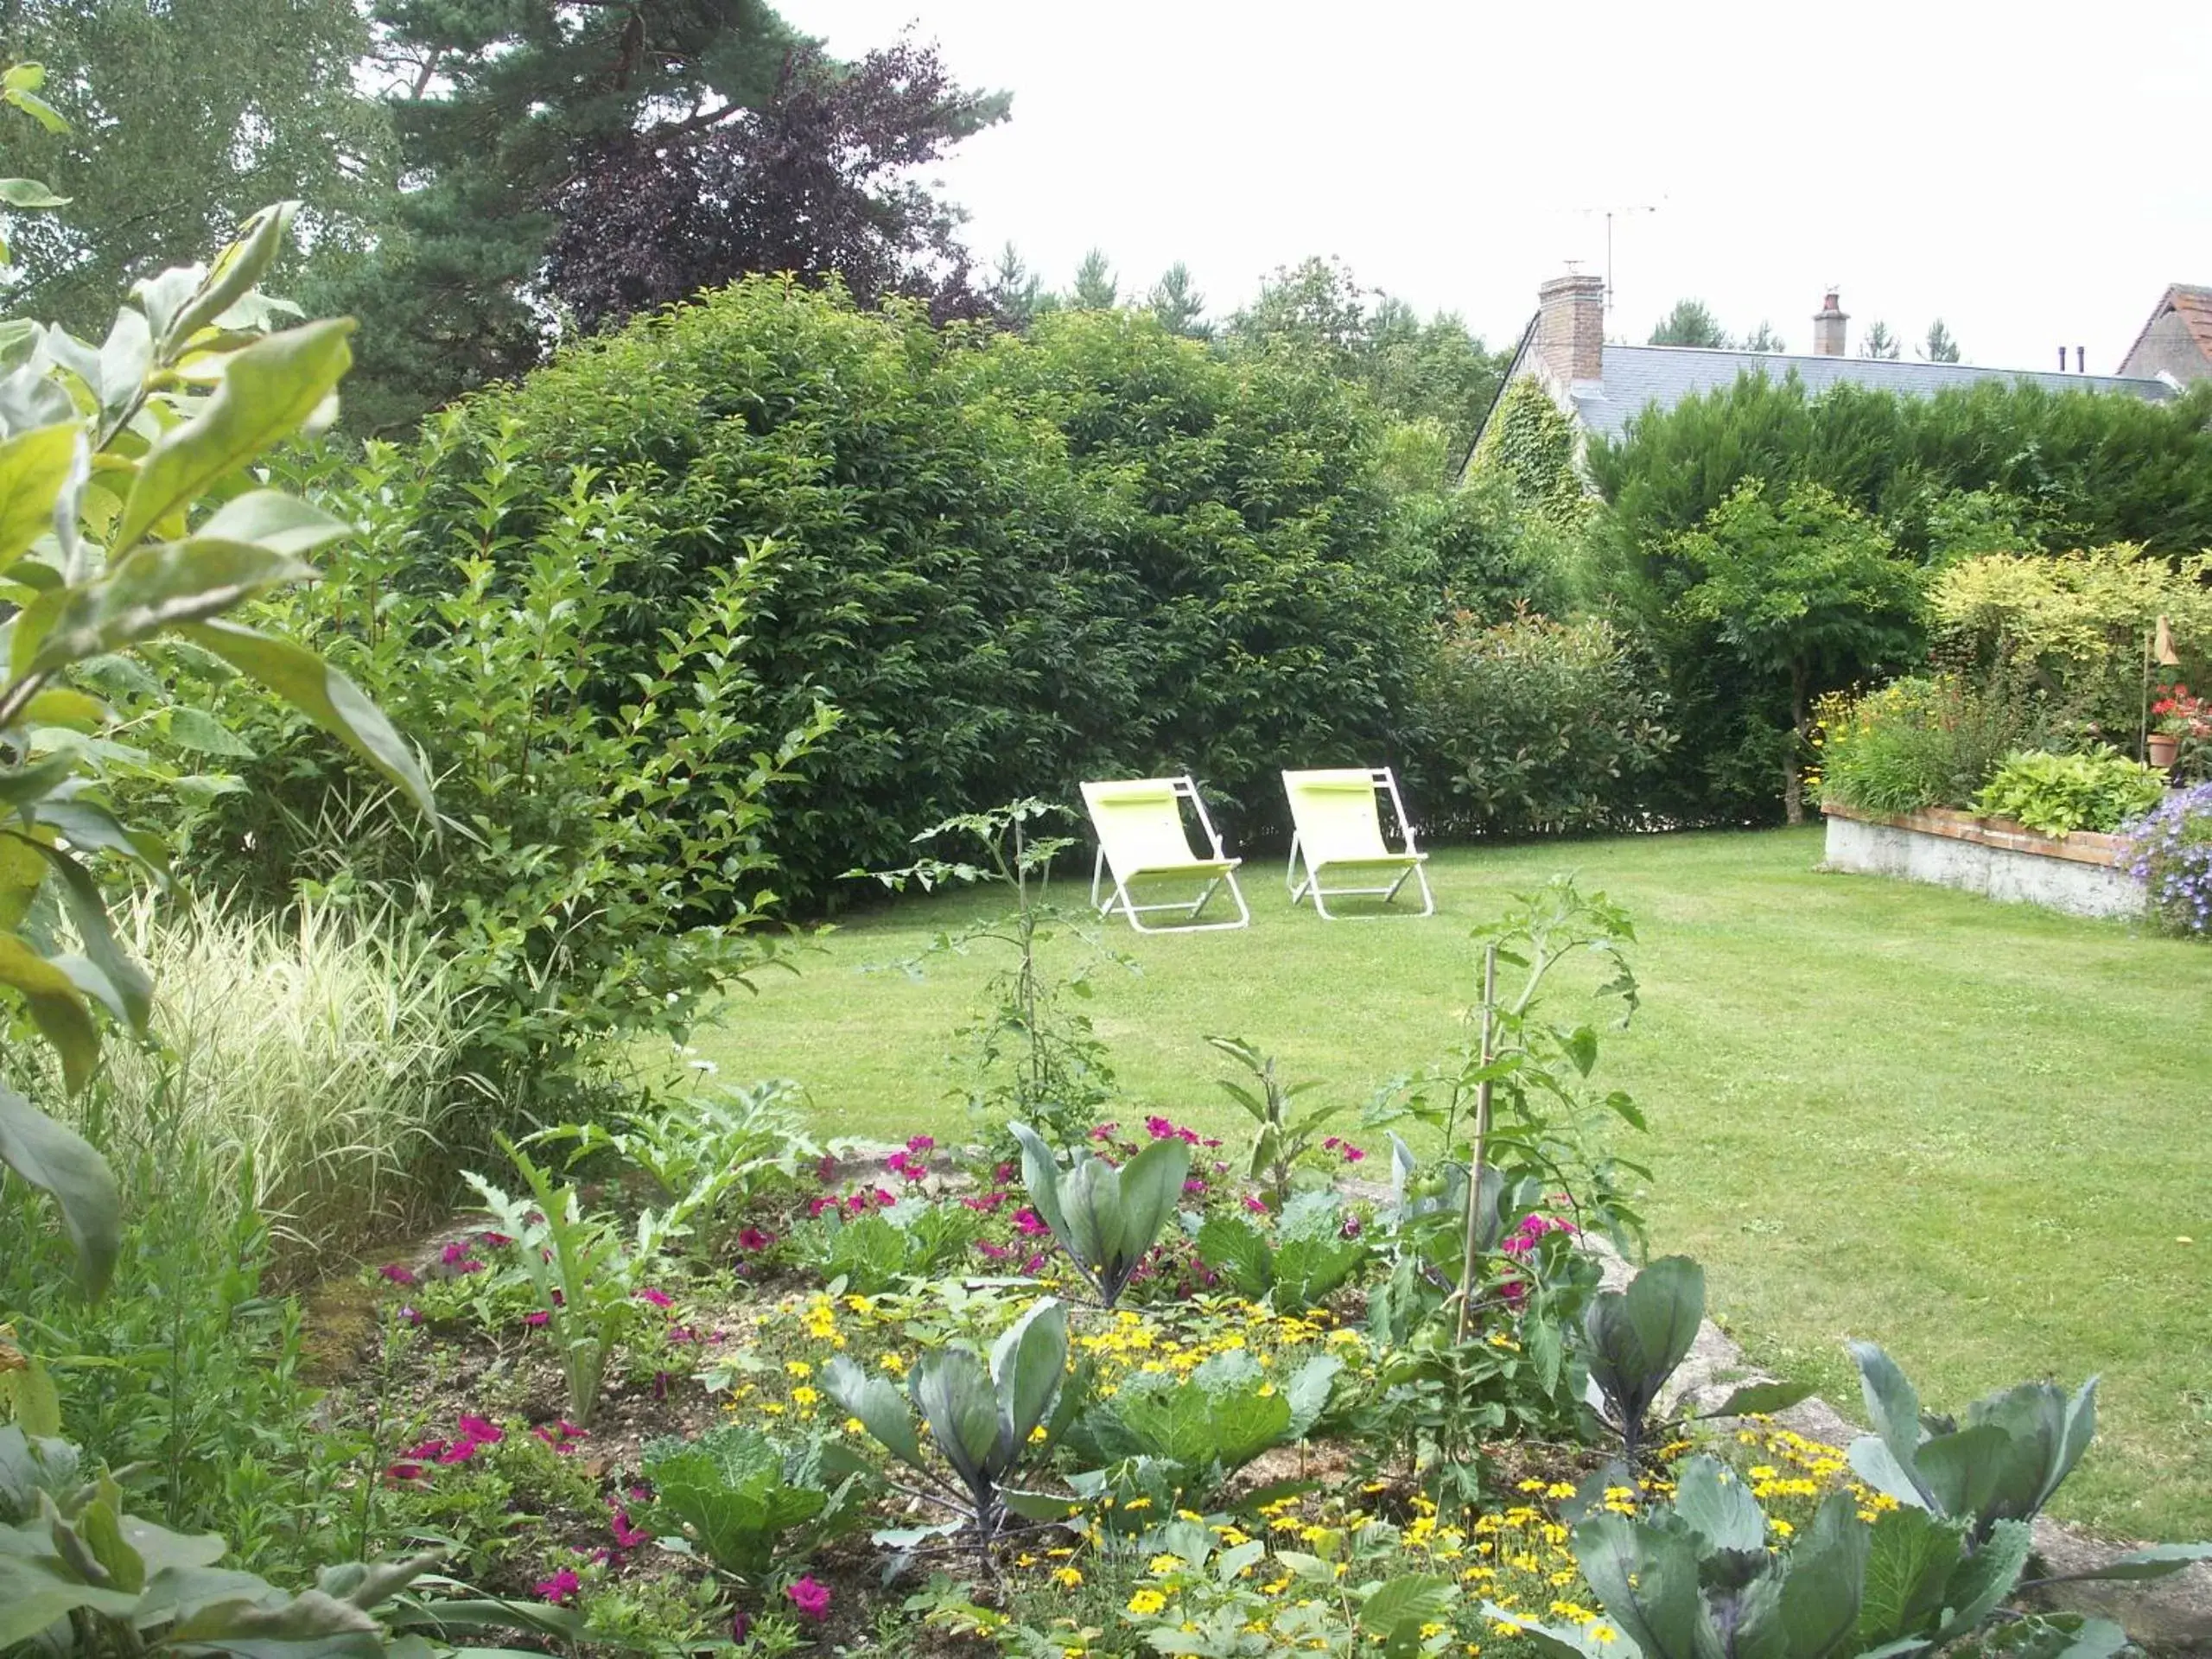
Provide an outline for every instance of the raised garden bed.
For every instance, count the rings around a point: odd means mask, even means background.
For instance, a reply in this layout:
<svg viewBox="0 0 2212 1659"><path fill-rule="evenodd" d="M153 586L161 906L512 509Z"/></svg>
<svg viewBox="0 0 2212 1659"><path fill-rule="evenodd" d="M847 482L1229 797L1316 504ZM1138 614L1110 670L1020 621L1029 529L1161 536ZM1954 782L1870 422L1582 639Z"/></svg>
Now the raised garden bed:
<svg viewBox="0 0 2212 1659"><path fill-rule="evenodd" d="M2041 835L2008 819L1979 817L1959 810L1936 808L1896 817L1872 814L1830 803L1822 808L1827 821L1826 867L1834 870L1888 876L1948 887L2005 902L2031 903L2076 915L2097 918L2138 917L2145 908L2144 889L2125 870L2124 843L2120 836L2077 831L2060 840Z"/></svg>

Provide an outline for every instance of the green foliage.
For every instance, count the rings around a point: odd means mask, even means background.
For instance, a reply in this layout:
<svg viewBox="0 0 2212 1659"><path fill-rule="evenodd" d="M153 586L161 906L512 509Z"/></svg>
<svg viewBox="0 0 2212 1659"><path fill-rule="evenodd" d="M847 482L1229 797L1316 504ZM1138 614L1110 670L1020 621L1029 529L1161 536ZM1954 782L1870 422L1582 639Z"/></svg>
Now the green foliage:
<svg viewBox="0 0 2212 1659"><path fill-rule="evenodd" d="M1855 697L1839 693L1821 700L1816 711L1821 799L1876 814L1901 815L1932 806L1967 806L2005 754L2047 741L2050 723L2040 699L2012 685L1971 683L1954 673L1901 678L1879 690Z"/></svg>
<svg viewBox="0 0 2212 1659"><path fill-rule="evenodd" d="M2050 704L2059 724L2113 741L2133 743L2143 718L2145 645L2163 616L2184 661L2179 677L2212 666L2212 552L2172 560L2122 543L2069 552L2056 558L2005 552L1967 559L1943 570L1931 588L1930 610L1945 640L1978 665L2000 665L2023 678Z"/></svg>
<svg viewBox="0 0 2212 1659"><path fill-rule="evenodd" d="M356 78L371 41L368 21L351 0L232 0L219 7L177 9L132 0L74 0L25 6L10 15L8 48L45 66L43 91L71 124L40 133L18 126L7 142L11 162L26 165L67 200L64 212L25 215L26 200L6 197L6 234L21 263L8 303L14 315L42 316L96 340L106 330L118 284L192 261L232 233L242 203L302 199L301 251L274 267L274 280L289 294L301 277L334 270L356 256L384 212L392 137L383 113Z"/></svg>
<svg viewBox="0 0 2212 1659"><path fill-rule="evenodd" d="M11 327L0 395L0 472L9 485L0 529L0 596L18 607L7 625L11 672L0 685L0 725L11 753L0 785L10 821L0 841L0 980L59 1058L66 1090L82 1090L99 1056L95 1007L143 1034L151 1012L152 982L116 940L89 855L112 855L161 877L168 858L158 836L124 827L101 779L98 738L117 715L94 691L108 667L160 683L115 658L168 637L271 688L310 721L346 741L427 815L430 791L412 751L362 693L302 646L221 619L254 594L315 575L303 556L346 533L342 521L262 483L251 467L270 448L327 416L350 358L348 321L316 322L264 335L271 309L254 287L277 255L292 210L289 203L258 213L211 267L174 270L141 283L98 351L55 327ZM113 1179L92 1147L11 1091L0 1090L0 1163L54 1196L78 1250L83 1282L97 1290L111 1267L120 1228Z"/></svg>
<svg viewBox="0 0 2212 1659"><path fill-rule="evenodd" d="M1495 474L1509 482L1518 502L1541 517L1560 525L1573 525L1586 516L1591 505L1580 463L1576 428L1536 378L1525 376L1509 384L1500 396L1471 458L1469 474Z"/></svg>
<svg viewBox="0 0 2212 1659"><path fill-rule="evenodd" d="M839 1476L826 1466L825 1443L817 1437L788 1448L743 1424L725 1423L690 1440L664 1439L648 1443L641 1453L641 1471L654 1491L651 1506L639 1516L640 1523L687 1537L721 1569L750 1584L759 1585L787 1563L795 1569L823 1543L859 1523L861 1474L852 1470Z"/></svg>
<svg viewBox="0 0 2212 1659"><path fill-rule="evenodd" d="M971 1348L953 1345L926 1353L910 1370L908 1393L940 1457L953 1471L958 1484L947 1483L925 1457L912 1419L893 1384L840 1354L824 1369L824 1386L841 1408L859 1420L871 1436L922 1479L929 1503L957 1517L946 1526L875 1535L880 1542L907 1547L932 1534L965 1528L982 1541L995 1536L1007 1518L1010 1504L1025 1499L1005 1484L1027 1458L1048 1452L1082 1404L1083 1389L1065 1387L1069 1349L1065 1309L1047 1297L1034 1303L994 1343L987 1364ZM1043 1507L1051 1515L1064 1512L1066 1505L1046 1501Z"/></svg>
<svg viewBox="0 0 2212 1659"><path fill-rule="evenodd" d="M1342 1102L1295 1112L1291 1103L1314 1086L1310 1082L1287 1085L1275 1076L1275 1061L1241 1039L1210 1035L1209 1045L1236 1063L1252 1080L1253 1087L1229 1079L1217 1080L1220 1087L1257 1125L1247 1177L1262 1186L1279 1214L1290 1204L1294 1177L1302 1166L1322 1172L1325 1184L1333 1173L1334 1159L1323 1159L1316 1147L1319 1131L1349 1108Z"/></svg>
<svg viewBox="0 0 2212 1659"><path fill-rule="evenodd" d="M517 1241L512 1254L518 1265L505 1269L503 1275L528 1281L563 1370L569 1417L587 1427L595 1414L605 1371L645 1313L637 1294L661 1268L662 1246L683 1230L681 1211L640 1213L632 1238L626 1242L613 1217L585 1213L575 1185L559 1186L520 1148L499 1135L499 1143L524 1178L528 1197L512 1198L472 1171L465 1178L482 1198L485 1211L499 1230Z"/></svg>
<svg viewBox="0 0 2212 1659"><path fill-rule="evenodd" d="M1317 1355L1281 1377L1240 1349L1213 1355L1185 1376L1140 1371L1083 1414L1071 1437L1071 1449L1091 1467L1076 1488L1086 1495L1111 1491L1120 1502L1140 1494L1151 1496L1161 1511L1198 1504L1202 1497L1217 1492L1235 1472L1269 1449L1304 1439L1325 1410L1342 1362L1333 1355Z"/></svg>
<svg viewBox="0 0 2212 1659"><path fill-rule="evenodd" d="M2164 794L2164 777L2159 771L2101 746L2087 753L2064 754L2019 751L2006 757L1974 800L1978 814L2012 819L2041 834L2062 838L2075 830L2110 834L2158 803Z"/></svg>
<svg viewBox="0 0 2212 1659"><path fill-rule="evenodd" d="M1747 480L1707 517L1700 529L1678 539L1672 551L1693 579L1675 607L1681 618L1702 627L1751 673L1786 678L1793 730L1801 742L1810 735L1811 700L1816 693L1906 657L1917 646L1921 589L1917 570L1895 556L1893 545L1878 526L1821 486L1797 484L1776 500L1759 480ZM1799 761L1795 747L1784 760L1783 795L1790 821L1801 817Z"/></svg>
<svg viewBox="0 0 2212 1659"><path fill-rule="evenodd" d="M1108 1308L1113 1306L1176 1209L1189 1169L1189 1146L1176 1137L1155 1139L1118 1169L1077 1144L1069 1170L1062 1172L1051 1148L1029 1125L1016 1123L1010 1127L1020 1145L1024 1181L1033 1207L1068 1258Z"/></svg>
<svg viewBox="0 0 2212 1659"><path fill-rule="evenodd" d="M302 747L302 726L226 701L219 704L253 753L229 762L246 788L218 795L200 812L193 842L210 879L276 903L302 867L332 901L378 908L435 938L471 1027L464 1062L501 1096L569 1116L580 1073L630 1063L630 1041L650 1033L677 1040L766 953L749 927L772 901L760 842L769 795L835 721L802 697L797 727L770 739L756 723L760 696L740 655L772 549L748 545L686 598L656 599L648 589L650 505L581 469L542 495L522 463L523 436L508 423L477 442L459 417L438 421L411 454L374 445L359 464L318 468L319 490L365 522L364 544L344 556L338 582L288 598L278 614L422 734L451 830L440 842L397 822L373 782ZM466 482L467 513L435 527L422 521L435 467Z"/></svg>
<svg viewBox="0 0 2212 1659"><path fill-rule="evenodd" d="M1065 807L1027 798L984 810L957 816L917 834L913 845L962 839L979 848L982 864L926 856L898 869L872 873L892 891L981 882L1010 888L1014 908L939 935L908 971L931 955L964 955L980 943L1005 946L1014 954L1013 966L993 975L984 987L988 1009L964 1029L974 1043L969 1110L981 1123L996 1126L1012 1116L1042 1122L1058 1141L1079 1141L1112 1093L1113 1072L1088 1016L1067 1007L1065 998L1091 995L1091 974L1102 958L1135 965L1108 950L1087 917L1047 903L1042 897L1054 859L1075 844L1071 837L1035 835L1033 826L1073 817ZM1087 950L1087 958L1071 972L1055 976L1043 963L1040 948L1065 931Z"/></svg>
<svg viewBox="0 0 2212 1659"><path fill-rule="evenodd" d="M1919 354L1929 362L1956 364L1961 360L1961 347L1941 317L1931 321Z"/></svg>
<svg viewBox="0 0 2212 1659"><path fill-rule="evenodd" d="M574 1163L603 1152L650 1178L665 1202L694 1217L707 1217L726 1209L741 1209L772 1174L795 1176L801 1160L819 1158L822 1148L811 1137L794 1083L778 1081L744 1087L704 1086L655 1103L645 1109L617 1112L612 1128L602 1122L559 1125L539 1132L524 1141L570 1142Z"/></svg>
<svg viewBox="0 0 2212 1659"><path fill-rule="evenodd" d="M839 1294L875 1294L912 1280L922 1280L952 1269L965 1257L983 1230L982 1217L961 1205L910 1199L883 1211L848 1217L833 1204L821 1216L797 1224L791 1236L802 1261Z"/></svg>
<svg viewBox="0 0 2212 1659"><path fill-rule="evenodd" d="M1333 1193L1314 1192L1288 1201L1272 1236L1246 1217L1228 1211L1208 1217L1196 1235L1196 1249L1200 1260L1249 1300L1266 1300L1277 1313L1295 1315L1321 1306L1358 1272L1369 1258L1370 1248L1362 1236L1347 1236L1340 1204Z"/></svg>
<svg viewBox="0 0 2212 1659"><path fill-rule="evenodd" d="M2049 1382L2030 1382L1986 1397L1970 1405L1963 1429L1955 1419L1923 1413L1917 1393L1894 1361L1875 1344L1850 1344L1874 1433L1853 1441L1849 1453L1854 1471L1878 1491L1941 1518L1967 1524L1969 1547L1980 1547L2000 1523L2031 1521L2085 1453L2096 1429L2095 1377L2090 1377L2071 1398Z"/></svg>
<svg viewBox="0 0 2212 1659"><path fill-rule="evenodd" d="M1414 715L1432 794L1449 790L1435 815L1455 828L1503 836L1633 828L1647 821L1651 787L1675 747L1668 696L1649 660L1609 621L1594 616L1563 622L1524 611L1487 626L1465 615L1440 625L1423 662Z"/></svg>
<svg viewBox="0 0 2212 1659"><path fill-rule="evenodd" d="M1654 328L1647 341L1649 345L1728 349L1732 342L1702 301L1689 297L1678 301L1669 314Z"/></svg>
<svg viewBox="0 0 2212 1659"><path fill-rule="evenodd" d="M1651 1436L1650 1413L1666 1383L1689 1353L1705 1313L1703 1269L1686 1257L1670 1256L1654 1261L1634 1275L1624 1291L1602 1290L1591 1301L1583 1320L1582 1338L1591 1382L1602 1404L1602 1421L1619 1437L1631 1465L1645 1452ZM1751 1390L1740 1390L1713 1415L1775 1410L1803 1397L1811 1389L1754 1385Z"/></svg>
<svg viewBox="0 0 2212 1659"><path fill-rule="evenodd" d="M1505 619L1522 607L1545 613L1563 613L1572 602L1582 575L1583 538L1576 527L1562 527L1521 504L1510 480L1496 469L1470 471L1460 487L1404 493L1399 503L1395 539L1410 584L1415 582L1436 598L1438 613L1447 617L1465 613L1488 622ZM1392 463L1389 447L1402 428L1386 435L1385 467Z"/></svg>

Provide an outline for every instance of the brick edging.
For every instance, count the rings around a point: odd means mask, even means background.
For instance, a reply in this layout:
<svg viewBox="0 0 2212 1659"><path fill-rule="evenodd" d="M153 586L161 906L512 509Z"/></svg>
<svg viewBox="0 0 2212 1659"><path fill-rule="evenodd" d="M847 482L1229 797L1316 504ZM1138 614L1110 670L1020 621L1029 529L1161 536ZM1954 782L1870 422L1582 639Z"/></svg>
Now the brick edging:
<svg viewBox="0 0 2212 1659"><path fill-rule="evenodd" d="M1906 830L2014 852L2105 868L2124 868L2126 843L2120 836L2077 830L2062 839L2042 836L2010 819L1983 817L1949 809L1928 809L1901 816L1869 813L1835 804L1822 803L1823 816Z"/></svg>

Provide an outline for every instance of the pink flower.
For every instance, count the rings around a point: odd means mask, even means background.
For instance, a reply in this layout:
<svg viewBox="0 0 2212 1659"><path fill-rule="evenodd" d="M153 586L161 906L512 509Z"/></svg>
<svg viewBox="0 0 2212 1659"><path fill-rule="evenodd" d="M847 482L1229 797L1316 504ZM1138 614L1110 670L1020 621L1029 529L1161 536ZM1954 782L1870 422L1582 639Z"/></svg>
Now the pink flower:
<svg viewBox="0 0 2212 1659"><path fill-rule="evenodd" d="M738 1236L737 1242L741 1249L756 1252L768 1249L775 1242L774 1236L757 1227L748 1226L741 1230Z"/></svg>
<svg viewBox="0 0 2212 1659"><path fill-rule="evenodd" d="M1254 1213L1263 1215L1269 1213L1267 1205L1255 1195L1248 1193L1243 1196L1243 1202L1246 1209Z"/></svg>
<svg viewBox="0 0 2212 1659"><path fill-rule="evenodd" d="M410 1459L396 1462L388 1466L385 1472L388 1479L396 1483L419 1481L426 1476L428 1471L423 1463Z"/></svg>
<svg viewBox="0 0 2212 1659"><path fill-rule="evenodd" d="M424 1316L411 1305L403 1305L397 1311L397 1316L401 1322L410 1326L418 1326L424 1323Z"/></svg>
<svg viewBox="0 0 2212 1659"><path fill-rule="evenodd" d="M1006 1194L995 1191L984 1195L964 1197L959 1201L963 1206L984 1214L995 1213L1005 1199Z"/></svg>
<svg viewBox="0 0 2212 1659"><path fill-rule="evenodd" d="M1046 1258L1041 1252L1032 1255L1023 1265L1020 1270L1023 1274L1033 1274L1040 1269Z"/></svg>
<svg viewBox="0 0 2212 1659"><path fill-rule="evenodd" d="M632 1525L626 1508L620 1504L610 1503L612 1516L612 1533L618 1548L629 1548L651 1540L653 1535L647 1530Z"/></svg>
<svg viewBox="0 0 2212 1659"><path fill-rule="evenodd" d="M935 1148L936 1143L931 1136L925 1135L918 1135L910 1138L906 1144L906 1151L918 1154L925 1154Z"/></svg>
<svg viewBox="0 0 2212 1659"><path fill-rule="evenodd" d="M657 1308L665 1310L673 1307L673 1299L659 1289L649 1287L639 1289L634 1294L636 1299L646 1302Z"/></svg>
<svg viewBox="0 0 2212 1659"><path fill-rule="evenodd" d="M457 1420L461 1438L480 1444L495 1444L504 1440L504 1431L495 1424L479 1415L461 1414Z"/></svg>
<svg viewBox="0 0 2212 1659"><path fill-rule="evenodd" d="M824 1185L830 1185L836 1179L838 1169L837 1160L833 1154L824 1154L820 1160L815 1172L817 1179Z"/></svg>
<svg viewBox="0 0 2212 1659"><path fill-rule="evenodd" d="M532 1433L556 1452L563 1456L571 1454L575 1448L573 1442L587 1436L587 1432L561 1419L550 1428L542 1426L532 1428Z"/></svg>
<svg viewBox="0 0 2212 1659"><path fill-rule="evenodd" d="M1196 1195L1204 1195L1208 1190L1207 1183L1202 1179L1194 1177L1185 1179L1183 1185L1183 1190L1186 1194Z"/></svg>
<svg viewBox="0 0 2212 1659"><path fill-rule="evenodd" d="M580 1581L573 1568L563 1567L534 1585L533 1592L539 1599L556 1605L564 1605L576 1594L580 1587Z"/></svg>
<svg viewBox="0 0 2212 1659"><path fill-rule="evenodd" d="M787 1587L785 1593L798 1612L803 1617L817 1621L826 1618L831 1599L830 1589L808 1575Z"/></svg>
<svg viewBox="0 0 2212 1659"><path fill-rule="evenodd" d="M1050 1227L1030 1208L1025 1207L1017 1211L1014 1218L1014 1224L1017 1230L1027 1236L1039 1236L1049 1234Z"/></svg>
<svg viewBox="0 0 2212 1659"><path fill-rule="evenodd" d="M473 1258L469 1254L469 1245L459 1240L446 1245L442 1253L442 1262L446 1268L458 1274L465 1274L485 1270L485 1264Z"/></svg>
<svg viewBox="0 0 2212 1659"><path fill-rule="evenodd" d="M810 1219L817 1218L825 1209L839 1206L839 1200L832 1195L820 1195L810 1200L806 1207L807 1214Z"/></svg>
<svg viewBox="0 0 2212 1659"><path fill-rule="evenodd" d="M391 1263L384 1266L378 1270L380 1277L389 1282L404 1287L414 1287L419 1282L418 1277L410 1268L401 1263Z"/></svg>
<svg viewBox="0 0 2212 1659"><path fill-rule="evenodd" d="M1110 1141L1117 1129L1118 1124L1111 1122L1098 1124L1090 1131L1090 1138L1095 1141L1103 1142Z"/></svg>
<svg viewBox="0 0 2212 1659"><path fill-rule="evenodd" d="M988 1259L995 1262L1001 1262L1008 1258L1012 1253L1009 1249L986 1240L978 1240L976 1245L976 1249Z"/></svg>
<svg viewBox="0 0 2212 1659"><path fill-rule="evenodd" d="M493 1230L486 1230L477 1235L479 1241L487 1248L498 1249L510 1246L516 1242L512 1236Z"/></svg>
<svg viewBox="0 0 2212 1659"><path fill-rule="evenodd" d="M1348 1163L1357 1163L1363 1160L1367 1154L1362 1148L1347 1142L1342 1147L1342 1154L1344 1161Z"/></svg>
<svg viewBox="0 0 2212 1659"><path fill-rule="evenodd" d="M443 1438L425 1440L405 1451L402 1455L410 1460L434 1459L447 1448L448 1443Z"/></svg>
<svg viewBox="0 0 2212 1659"><path fill-rule="evenodd" d="M748 1615L741 1609L733 1613L729 1626L730 1639L735 1644L742 1646L749 1637L750 1622Z"/></svg>
<svg viewBox="0 0 2212 1659"><path fill-rule="evenodd" d="M874 1189L871 1196L874 1204L882 1207L889 1207L898 1203L894 1194L880 1187Z"/></svg>
<svg viewBox="0 0 2212 1659"><path fill-rule="evenodd" d="M524 1321L526 1326L536 1328L543 1326L550 1323L550 1315L548 1312L541 1310L525 1314Z"/></svg>
<svg viewBox="0 0 2212 1659"><path fill-rule="evenodd" d="M450 1465L471 1460L477 1448L477 1442L467 1439L453 1441L435 1460L442 1465Z"/></svg>
<svg viewBox="0 0 2212 1659"><path fill-rule="evenodd" d="M995 1184L1002 1186L1011 1182L1014 1176L1016 1167L1010 1162L1004 1162L994 1166L993 1178Z"/></svg>

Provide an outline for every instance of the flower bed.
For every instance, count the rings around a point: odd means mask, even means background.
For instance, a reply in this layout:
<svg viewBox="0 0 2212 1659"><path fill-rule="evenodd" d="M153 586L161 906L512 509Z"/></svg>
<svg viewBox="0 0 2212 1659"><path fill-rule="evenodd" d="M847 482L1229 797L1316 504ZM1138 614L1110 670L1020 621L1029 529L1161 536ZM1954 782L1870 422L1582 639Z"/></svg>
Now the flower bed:
<svg viewBox="0 0 2212 1659"><path fill-rule="evenodd" d="M2130 875L2124 837L2077 830L2062 838L2041 836L2016 823L1939 808L1893 816L1868 813L1832 803L1822 805L1827 822L1826 866L1831 869L1894 877L1952 887L2005 902L2034 903L2079 916L2132 918L2144 913L2144 890Z"/></svg>

